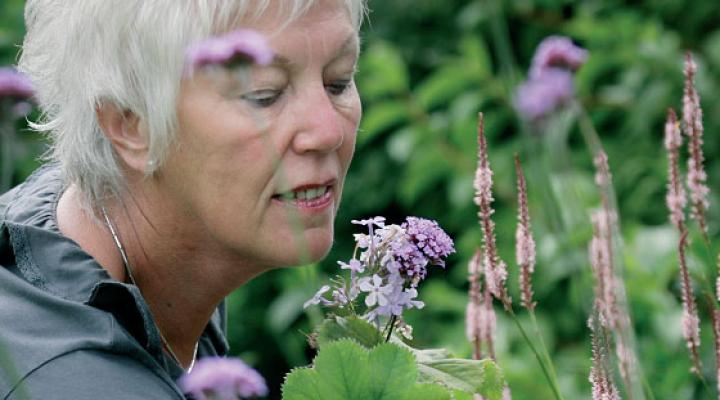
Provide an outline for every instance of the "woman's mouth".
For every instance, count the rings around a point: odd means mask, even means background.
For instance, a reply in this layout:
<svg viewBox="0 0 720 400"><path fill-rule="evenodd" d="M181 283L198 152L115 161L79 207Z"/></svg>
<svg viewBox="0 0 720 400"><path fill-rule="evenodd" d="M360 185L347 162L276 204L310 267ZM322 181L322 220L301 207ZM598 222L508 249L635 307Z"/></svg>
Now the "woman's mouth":
<svg viewBox="0 0 720 400"><path fill-rule="evenodd" d="M323 185L319 186L305 187L274 195L272 199L281 203L284 205L299 208L300 210L313 212L322 211L333 202L333 185Z"/></svg>

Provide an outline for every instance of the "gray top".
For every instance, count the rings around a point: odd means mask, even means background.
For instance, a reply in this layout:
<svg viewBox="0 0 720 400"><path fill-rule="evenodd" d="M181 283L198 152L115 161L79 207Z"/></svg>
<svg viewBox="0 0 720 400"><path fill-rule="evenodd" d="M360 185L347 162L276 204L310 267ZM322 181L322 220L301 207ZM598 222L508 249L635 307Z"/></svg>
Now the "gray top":
<svg viewBox="0 0 720 400"><path fill-rule="evenodd" d="M124 399L185 399L175 383L183 371L163 349L158 332L147 305L136 286L112 279L102 267L73 241L60 233L57 223L56 206L64 185L58 167L51 165L40 168L26 182L0 197L0 400L44 399L105 400ZM197 356L225 355L229 349L225 336L224 302L214 314L201 337Z"/></svg>

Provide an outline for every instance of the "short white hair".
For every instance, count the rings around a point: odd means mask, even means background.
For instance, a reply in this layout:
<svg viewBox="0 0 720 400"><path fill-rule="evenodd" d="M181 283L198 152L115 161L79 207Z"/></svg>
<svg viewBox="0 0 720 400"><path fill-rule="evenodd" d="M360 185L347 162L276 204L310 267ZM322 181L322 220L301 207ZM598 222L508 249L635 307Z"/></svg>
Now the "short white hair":
<svg viewBox="0 0 720 400"><path fill-rule="evenodd" d="M30 126L49 135L52 144L46 158L59 164L66 182L76 183L83 194L84 207L95 211L107 196L120 197L125 187L125 180L111 143L102 132L96 114L96 108L105 102L133 113L147 126L149 134L149 162L145 172L149 175L162 164L175 137L177 121L176 107L184 70L185 50L190 44L207 37L228 31L261 16L273 2L280 1L283 23L289 23L307 11L317 0L27 0L25 14L27 32L18 66L34 83L42 112L41 120ZM366 11L366 0L335 0L345 5L355 29L359 30Z"/></svg>

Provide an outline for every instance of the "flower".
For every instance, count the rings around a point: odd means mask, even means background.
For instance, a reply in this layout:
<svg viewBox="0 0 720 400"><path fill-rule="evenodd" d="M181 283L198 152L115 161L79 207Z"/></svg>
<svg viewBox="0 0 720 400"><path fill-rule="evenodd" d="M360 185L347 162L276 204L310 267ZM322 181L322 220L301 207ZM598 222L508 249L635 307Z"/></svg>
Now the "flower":
<svg viewBox="0 0 720 400"><path fill-rule="evenodd" d="M407 217L405 221L401 226L405 231L409 241L421 252L426 256L431 264L445 267L443 258L455 252L454 244L452 240L442 229L436 221L415 217Z"/></svg>
<svg viewBox="0 0 720 400"><path fill-rule="evenodd" d="M569 101L574 96L573 73L583 65L589 56L587 51L575 45L569 38L560 36L549 36L540 43L535 53L529 73L529 79L518 87L515 94L513 103L516 110L523 119L531 121L536 121L548 115Z"/></svg>
<svg viewBox="0 0 720 400"><path fill-rule="evenodd" d="M365 268L365 267L361 262L356 259L352 259L349 263L341 262L343 261L338 261L338 263L341 267L341 269L349 269L354 272L356 273L360 273L364 272Z"/></svg>
<svg viewBox="0 0 720 400"><path fill-rule="evenodd" d="M351 220L351 223L354 224L372 227L373 224L379 228L384 228L385 217L379 216L377 216L372 218L360 220Z"/></svg>
<svg viewBox="0 0 720 400"><path fill-rule="evenodd" d="M392 292L392 287L389 285L382 286L383 279L375 273L371 278L364 278L360 280L359 287L361 291L369 293L364 301L369 308L375 305L384 306L388 304L388 300L386 296Z"/></svg>
<svg viewBox="0 0 720 400"><path fill-rule="evenodd" d="M556 68L544 69L540 75L527 81L519 86L516 91L514 101L514 106L520 116L527 120L538 120L548 115L571 99L574 94L573 76L570 72Z"/></svg>
<svg viewBox="0 0 720 400"><path fill-rule="evenodd" d="M587 51L575 45L570 38L566 37L553 35L546 38L539 44L533 57L530 73L530 79L536 79L540 77L549 69L560 68L575 71L581 67L586 62L588 55Z"/></svg>
<svg viewBox="0 0 720 400"><path fill-rule="evenodd" d="M205 65L222 64L227 64L232 62L251 63L266 65L272 61L273 53L268 44L264 36L257 32L252 30L241 29L230 32L224 35L211 37L192 46L187 51L186 55L190 72Z"/></svg>
<svg viewBox="0 0 720 400"><path fill-rule="evenodd" d="M0 97L11 97L17 99L30 99L34 94L34 89L32 84L28 78L25 75L11 67L0 68Z"/></svg>
<svg viewBox="0 0 720 400"><path fill-rule="evenodd" d="M238 398L248 398L267 395L268 391L264 378L259 373L239 359L233 358L210 357L198 360L192 372L181 377L178 383L183 392L190 393L198 400L212 399L227 400L233 400Z"/></svg>
<svg viewBox="0 0 720 400"><path fill-rule="evenodd" d="M521 302L522 306L530 310L534 309L535 304L532 300L533 293L532 288L531 276L534 270L536 255L535 242L530 227L530 219L527 194L527 184L520 163L518 155L516 153L515 158L518 192L518 222L516 230L516 260L519 266L520 271L519 280L521 292Z"/></svg>
<svg viewBox="0 0 720 400"><path fill-rule="evenodd" d="M304 303L303 308L307 308L311 305L316 305L320 304L327 305L331 303L331 302L323 297L324 293L328 292L330 289L330 285L323 285L316 293L312 298Z"/></svg>

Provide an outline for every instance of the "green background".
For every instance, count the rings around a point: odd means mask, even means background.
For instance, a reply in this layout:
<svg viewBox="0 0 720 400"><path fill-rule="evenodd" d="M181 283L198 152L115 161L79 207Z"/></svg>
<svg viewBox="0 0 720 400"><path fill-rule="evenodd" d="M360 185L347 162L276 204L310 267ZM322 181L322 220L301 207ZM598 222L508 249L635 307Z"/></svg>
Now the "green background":
<svg viewBox="0 0 720 400"><path fill-rule="evenodd" d="M409 214L436 219L456 240L458 252L450 258L447 270L434 270L419 292L427 308L408 312L418 347L446 346L461 357L471 355L464 331L464 312L467 301L467 261L481 241L471 185L476 163L476 125L478 111L485 112L491 164L495 171L495 220L501 256L510 266L511 295L519 300L514 254L515 188L512 154L518 152L527 165L534 233L538 244L538 262L534 282L540 324L560 377L560 386L567 399L589 398L590 346L586 322L592 302L592 278L586 252L591 233L589 213L600 204L593 183L591 157L571 114L562 114L544 134L528 132L512 110L513 90L524 78L536 45L549 34L568 35L590 52L589 60L576 76L577 91L609 155L622 226L624 277L641 363L647 380L657 399L708 399L717 397L687 372L690 366L681 333L678 275L675 251L677 236L668 222L665 204L666 160L662 144L664 119L668 107L680 108L683 82L682 67L684 51L692 51L699 65L698 87L705 116L705 152L711 192L710 239L718 242L717 192L720 167L717 156L720 121L720 7L716 1L685 0L607 1L514 0L506 1L370 0L370 18L364 27L364 48L357 79L365 114L336 225L336 244L328 258L320 264L267 272L230 296L230 340L233 352L258 368L271 384L271 398L278 398L283 375L292 367L307 364L312 357L304 338L321 316L318 310L303 311L301 305L336 269L336 260L348 260L353 247L351 219L382 215L397 223ZM549 399L552 395L532 354L498 306L497 350L499 364L504 368L515 399ZM14 63L23 36L22 0L3 0L0 4L0 64ZM14 182L18 183L38 165L44 142L20 121L10 140L14 150L11 162ZM711 389L715 386L714 355L706 308L701 306L704 373ZM690 262L694 275L703 270L712 278L715 270L691 252Z"/></svg>

